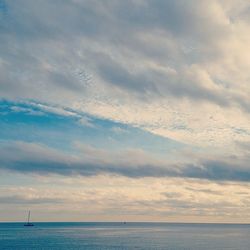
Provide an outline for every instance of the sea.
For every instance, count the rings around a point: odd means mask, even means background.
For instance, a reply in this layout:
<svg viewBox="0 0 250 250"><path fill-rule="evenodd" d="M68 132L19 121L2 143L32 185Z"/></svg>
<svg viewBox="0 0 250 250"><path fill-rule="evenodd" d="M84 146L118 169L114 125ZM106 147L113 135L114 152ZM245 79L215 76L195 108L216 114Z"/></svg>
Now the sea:
<svg viewBox="0 0 250 250"><path fill-rule="evenodd" d="M92 250L97 249L139 249L190 250L250 250L250 224L199 224L165 223L135 223L130 222L124 223L86 223L54 223L34 223L34 227L24 227L22 223L0 223L0 249L3 250L25 250L34 249L38 250L47 249L63 250L80 249Z"/></svg>

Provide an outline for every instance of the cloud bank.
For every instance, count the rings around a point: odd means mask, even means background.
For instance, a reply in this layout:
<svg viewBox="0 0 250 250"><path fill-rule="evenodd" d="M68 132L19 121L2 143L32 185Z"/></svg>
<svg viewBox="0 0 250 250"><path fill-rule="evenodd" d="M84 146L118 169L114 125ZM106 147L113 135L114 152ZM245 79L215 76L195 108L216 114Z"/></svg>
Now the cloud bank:
<svg viewBox="0 0 250 250"><path fill-rule="evenodd" d="M202 159L200 156L196 156L196 160L191 162L169 162L165 160L160 160L140 150L130 150L114 152L109 152L102 149L98 149L84 145L78 145L79 154L74 155L56 150L45 146L32 143L17 142L11 144L1 145L0 152L0 164L2 169L26 173L46 175L55 174L70 176L92 176L106 174L115 175L119 175L132 178L155 177L181 177L216 180L250 181L250 171L248 163L250 158L249 152L245 155L238 157L229 156L228 159L222 159L207 158Z"/></svg>

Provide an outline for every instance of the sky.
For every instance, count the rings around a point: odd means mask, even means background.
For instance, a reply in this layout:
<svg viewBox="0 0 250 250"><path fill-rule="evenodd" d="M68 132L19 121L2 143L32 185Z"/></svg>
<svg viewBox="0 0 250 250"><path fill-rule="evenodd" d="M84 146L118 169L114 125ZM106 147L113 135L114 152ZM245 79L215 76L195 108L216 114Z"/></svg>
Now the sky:
<svg viewBox="0 0 250 250"><path fill-rule="evenodd" d="M22 221L26 219L27 210L31 210L33 221L138 221L250 223L250 32L250 2L243 0L213 0L209 1L191 0L128 0L124 1L108 0L36 0L0 0L0 221Z"/></svg>

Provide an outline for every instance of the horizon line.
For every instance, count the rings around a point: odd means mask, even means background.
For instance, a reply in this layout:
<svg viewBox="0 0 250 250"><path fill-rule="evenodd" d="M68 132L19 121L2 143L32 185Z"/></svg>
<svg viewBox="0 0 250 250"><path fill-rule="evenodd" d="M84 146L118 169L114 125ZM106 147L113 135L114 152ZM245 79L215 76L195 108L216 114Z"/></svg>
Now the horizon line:
<svg viewBox="0 0 250 250"><path fill-rule="evenodd" d="M140 223L165 224L219 224L224 225L222 224L235 225L250 225L250 222L179 222L161 221L32 221L32 223ZM25 221L0 221L0 223L25 223Z"/></svg>

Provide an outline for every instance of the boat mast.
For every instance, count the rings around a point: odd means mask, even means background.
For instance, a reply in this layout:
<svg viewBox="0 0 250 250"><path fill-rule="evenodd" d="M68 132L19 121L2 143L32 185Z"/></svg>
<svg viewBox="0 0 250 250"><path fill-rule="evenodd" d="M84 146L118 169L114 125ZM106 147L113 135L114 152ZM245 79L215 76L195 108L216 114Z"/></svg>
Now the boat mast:
<svg viewBox="0 0 250 250"><path fill-rule="evenodd" d="M27 223L24 224L24 226L35 226L31 223L30 222L30 209L28 212L28 216Z"/></svg>
<svg viewBox="0 0 250 250"><path fill-rule="evenodd" d="M30 217L30 210L28 213L28 223L29 225Z"/></svg>

